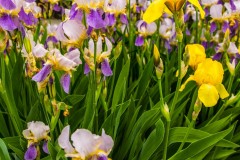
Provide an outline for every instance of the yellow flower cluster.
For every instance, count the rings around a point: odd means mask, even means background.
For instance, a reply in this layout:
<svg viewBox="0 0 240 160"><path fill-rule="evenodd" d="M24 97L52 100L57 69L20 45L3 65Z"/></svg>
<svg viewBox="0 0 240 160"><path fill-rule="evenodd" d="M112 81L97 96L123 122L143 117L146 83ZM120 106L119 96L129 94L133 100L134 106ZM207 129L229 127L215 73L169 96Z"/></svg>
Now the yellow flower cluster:
<svg viewBox="0 0 240 160"><path fill-rule="evenodd" d="M224 72L222 64L209 58L205 58L206 56L202 46L201 46L197 44L192 44L194 45L187 45L186 48L187 52L189 52L190 59L189 60L189 65L195 69L196 69L193 76L192 74L181 87L180 90L181 91L185 88L186 84L190 81L195 81L199 87L198 93L198 97L203 104L207 107L211 107L217 104L219 97L223 99L229 96L229 95L224 86L222 83Z"/></svg>

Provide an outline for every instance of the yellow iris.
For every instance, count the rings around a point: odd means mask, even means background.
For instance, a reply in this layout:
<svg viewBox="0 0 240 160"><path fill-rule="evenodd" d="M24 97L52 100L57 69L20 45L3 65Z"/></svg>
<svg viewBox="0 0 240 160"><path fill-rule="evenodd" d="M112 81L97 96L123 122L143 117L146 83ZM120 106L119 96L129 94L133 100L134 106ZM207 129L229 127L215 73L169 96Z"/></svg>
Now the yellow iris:
<svg viewBox="0 0 240 160"><path fill-rule="evenodd" d="M186 53L189 58L189 60L188 65L192 67L195 70L197 67L199 63L203 62L206 58L205 49L202 45L198 44L188 44L187 46L186 44L185 51L185 55Z"/></svg>
<svg viewBox="0 0 240 160"><path fill-rule="evenodd" d="M154 21L162 16L163 12L169 13L173 12L172 13L179 11L182 7L186 1L186 0L154 0L149 6L146 11L143 15L143 20L148 23L150 23ZM198 0L188 0L188 1L196 7L197 7L200 12L200 13L202 20L205 16L205 13L200 4Z"/></svg>
<svg viewBox="0 0 240 160"><path fill-rule="evenodd" d="M198 92L198 97L203 104L207 107L211 107L217 104L219 97L223 99L229 96L229 95L222 83L224 71L221 63L220 63L209 58L208 58L203 61L203 62L199 64L194 74L189 77L185 83L181 86L180 91L182 91L185 87L186 83L192 80L195 81L200 86Z"/></svg>

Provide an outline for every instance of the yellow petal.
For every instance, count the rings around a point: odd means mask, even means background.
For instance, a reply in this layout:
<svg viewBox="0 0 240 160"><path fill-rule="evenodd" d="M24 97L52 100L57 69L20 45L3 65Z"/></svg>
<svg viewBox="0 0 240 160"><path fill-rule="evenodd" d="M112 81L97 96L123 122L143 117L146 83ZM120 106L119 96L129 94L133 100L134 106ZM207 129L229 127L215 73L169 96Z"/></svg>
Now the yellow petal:
<svg viewBox="0 0 240 160"><path fill-rule="evenodd" d="M229 94L225 88L223 84L220 84L215 86L221 98L222 99L223 99L229 96Z"/></svg>
<svg viewBox="0 0 240 160"><path fill-rule="evenodd" d="M206 59L205 49L202 45L198 44L190 44L186 45L185 49L187 54L189 54L189 65L194 69L196 69L197 65L202 62Z"/></svg>
<svg viewBox="0 0 240 160"><path fill-rule="evenodd" d="M148 23L150 23L161 17L163 13L165 6L165 4L164 4L166 0L155 0L155 1L151 3L143 15L143 20Z"/></svg>
<svg viewBox="0 0 240 160"><path fill-rule="evenodd" d="M170 16L174 15L173 14L166 6L164 9L164 12L168 14Z"/></svg>
<svg viewBox="0 0 240 160"><path fill-rule="evenodd" d="M202 5L200 5L198 0L187 0L196 7L197 7L200 12L201 18L204 19L205 15L205 13L201 6Z"/></svg>
<svg viewBox="0 0 240 160"><path fill-rule="evenodd" d="M218 92L215 86L207 84L202 84L199 89L198 92L198 97L203 104L207 107L211 107L217 104L217 102L219 98Z"/></svg>
<svg viewBox="0 0 240 160"><path fill-rule="evenodd" d="M186 86L186 85L189 81L193 81L194 80L194 76L192 74L181 86L179 90L179 91L183 91Z"/></svg>

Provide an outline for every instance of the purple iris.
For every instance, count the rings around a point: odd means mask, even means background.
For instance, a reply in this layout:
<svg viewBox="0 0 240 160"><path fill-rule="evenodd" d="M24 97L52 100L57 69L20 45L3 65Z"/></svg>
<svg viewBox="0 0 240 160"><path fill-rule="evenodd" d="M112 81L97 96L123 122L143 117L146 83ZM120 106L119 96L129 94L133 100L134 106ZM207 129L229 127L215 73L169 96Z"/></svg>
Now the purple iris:
<svg viewBox="0 0 240 160"><path fill-rule="evenodd" d="M34 77L33 75L32 80L36 81L37 82L41 82L47 78L47 77L50 73L52 69L52 66L50 65L44 65L44 67L39 71L41 72L38 72Z"/></svg>
<svg viewBox="0 0 240 160"><path fill-rule="evenodd" d="M31 145L30 145L25 153L24 158L26 160L35 160L37 156L37 150L35 145L33 144Z"/></svg>
<svg viewBox="0 0 240 160"><path fill-rule="evenodd" d="M101 64L101 68L102 72L105 77L111 76L113 74L109 63L107 59L104 59L102 63Z"/></svg>

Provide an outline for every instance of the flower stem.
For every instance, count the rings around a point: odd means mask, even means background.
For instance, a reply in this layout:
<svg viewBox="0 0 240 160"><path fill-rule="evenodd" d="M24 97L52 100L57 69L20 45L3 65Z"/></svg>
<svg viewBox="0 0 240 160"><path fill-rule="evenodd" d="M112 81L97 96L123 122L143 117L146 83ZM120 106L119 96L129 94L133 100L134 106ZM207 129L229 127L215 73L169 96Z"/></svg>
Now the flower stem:
<svg viewBox="0 0 240 160"><path fill-rule="evenodd" d="M167 158L167 150L168 144L169 134L171 121L167 121L166 129L165 134L164 138L165 136L164 149L163 156L163 160L166 160Z"/></svg>
<svg viewBox="0 0 240 160"><path fill-rule="evenodd" d="M173 101L170 109L170 116L172 116L174 112L174 110L176 106L178 96L181 83L181 73L182 75L181 70L181 55L182 57L181 53L182 55L181 50L181 44L183 43L179 42L178 43L178 79L177 84L176 91L174 95Z"/></svg>

